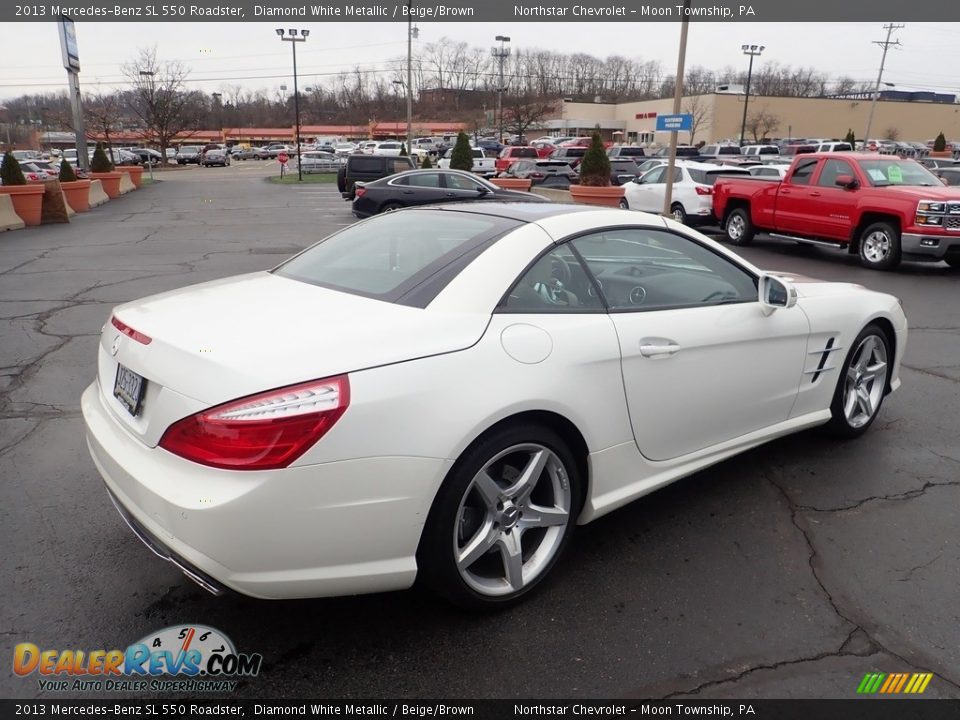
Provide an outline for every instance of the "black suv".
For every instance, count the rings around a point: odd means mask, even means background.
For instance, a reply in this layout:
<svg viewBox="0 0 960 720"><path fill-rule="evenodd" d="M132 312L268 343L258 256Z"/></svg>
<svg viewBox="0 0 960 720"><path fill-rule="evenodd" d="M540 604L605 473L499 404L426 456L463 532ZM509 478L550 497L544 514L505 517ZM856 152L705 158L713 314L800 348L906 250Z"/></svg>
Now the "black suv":
<svg viewBox="0 0 960 720"><path fill-rule="evenodd" d="M343 199L351 201L355 200L355 182L371 182L401 172L416 168L410 156L388 156L357 154L348 155L346 164L338 170L337 179L337 185Z"/></svg>

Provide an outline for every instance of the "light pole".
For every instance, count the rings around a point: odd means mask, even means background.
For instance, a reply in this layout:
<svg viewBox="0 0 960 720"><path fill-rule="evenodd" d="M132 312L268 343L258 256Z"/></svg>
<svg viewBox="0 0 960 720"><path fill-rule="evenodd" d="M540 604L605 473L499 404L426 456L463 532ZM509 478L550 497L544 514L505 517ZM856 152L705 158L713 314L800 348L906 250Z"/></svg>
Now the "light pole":
<svg viewBox="0 0 960 720"><path fill-rule="evenodd" d="M412 16L411 12L412 0L408 0L407 4L408 16L407 68L406 91L406 138L408 153L410 149L412 138L412 105L413 101L412 84L412 40L418 37L420 29L412 25Z"/></svg>
<svg viewBox="0 0 960 720"><path fill-rule="evenodd" d="M752 69L754 57L760 55L766 46L758 45L741 45L742 52L750 57L748 70L748 74L745 93L744 107L740 138L740 144L743 145L745 138L745 132L752 74Z"/></svg>
<svg viewBox="0 0 960 720"><path fill-rule="evenodd" d="M502 97L503 93L506 89L504 83L504 63L506 59L510 54L510 48L505 46L505 43L510 42L511 38L509 36L497 35L494 39L501 43L499 48L495 46L491 48L491 54L497 60L499 68L499 84L497 88L497 108L499 133L498 142L503 142L504 135Z"/></svg>
<svg viewBox="0 0 960 720"><path fill-rule="evenodd" d="M277 27L276 32L282 41L287 41L291 42L293 53L294 92L295 100L295 139L297 152L298 168L298 181L302 181L301 147L300 138L300 118L298 84L296 58L296 44L299 42L305 42L311 31L305 29L299 30L299 37L297 29L288 29L286 37L284 29Z"/></svg>

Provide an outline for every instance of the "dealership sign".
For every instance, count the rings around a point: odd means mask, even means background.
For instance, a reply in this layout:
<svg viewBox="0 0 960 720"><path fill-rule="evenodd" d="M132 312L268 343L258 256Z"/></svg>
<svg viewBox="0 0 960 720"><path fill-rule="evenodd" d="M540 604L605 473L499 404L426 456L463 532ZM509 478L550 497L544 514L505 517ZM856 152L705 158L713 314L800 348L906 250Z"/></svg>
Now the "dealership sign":
<svg viewBox="0 0 960 720"><path fill-rule="evenodd" d="M691 114L676 114L674 115L661 115L657 117L656 128L656 132L683 131L691 131L693 118Z"/></svg>

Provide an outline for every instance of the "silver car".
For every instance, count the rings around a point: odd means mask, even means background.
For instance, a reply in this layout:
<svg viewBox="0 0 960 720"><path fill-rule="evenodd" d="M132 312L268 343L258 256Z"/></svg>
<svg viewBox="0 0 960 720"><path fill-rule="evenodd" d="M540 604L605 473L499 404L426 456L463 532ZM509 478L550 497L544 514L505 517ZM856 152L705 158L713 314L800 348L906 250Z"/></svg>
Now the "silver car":
<svg viewBox="0 0 960 720"><path fill-rule="evenodd" d="M231 157L227 150L223 148L213 148L202 154L201 161L202 166L207 167L215 165L226 167L231 164Z"/></svg>
<svg viewBox="0 0 960 720"><path fill-rule="evenodd" d="M320 151L309 151L307 152L301 152L301 167L303 173L312 173L335 172L344 164L345 158L336 156L328 152ZM296 155L293 158L293 167L296 168Z"/></svg>

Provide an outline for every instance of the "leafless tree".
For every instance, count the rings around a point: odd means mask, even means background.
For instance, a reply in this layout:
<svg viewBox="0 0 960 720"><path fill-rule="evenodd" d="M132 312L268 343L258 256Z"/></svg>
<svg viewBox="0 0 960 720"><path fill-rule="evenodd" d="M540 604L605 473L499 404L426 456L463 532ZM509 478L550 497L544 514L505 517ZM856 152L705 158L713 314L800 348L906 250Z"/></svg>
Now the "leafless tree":
<svg viewBox="0 0 960 720"><path fill-rule="evenodd" d="M747 131L753 136L754 142L759 142L767 137L780 126L780 118L776 115L772 113L765 107L755 110L755 111L748 116L746 126Z"/></svg>
<svg viewBox="0 0 960 720"><path fill-rule="evenodd" d="M87 93L83 101L83 110L88 131L93 131L103 136L107 147L111 146L110 134L113 132L122 130L126 103L124 96L120 92L112 91L103 91L99 89L95 92Z"/></svg>
<svg viewBox="0 0 960 720"><path fill-rule="evenodd" d="M712 118L711 109L707 97L702 95L696 95L686 99L682 107L682 112L691 115L690 145L694 144L697 131L712 122Z"/></svg>
<svg viewBox="0 0 960 720"><path fill-rule="evenodd" d="M887 140L896 141L900 139L900 132L898 128L891 126L886 129L884 133L883 138Z"/></svg>
<svg viewBox="0 0 960 720"><path fill-rule="evenodd" d="M142 123L148 137L159 145L161 154L165 154L173 139L182 132L197 128L204 114L207 105L203 93L188 90L184 84L190 71L178 61L159 61L154 47L140 50L137 58L121 68L131 84L130 107Z"/></svg>
<svg viewBox="0 0 960 720"><path fill-rule="evenodd" d="M518 135L525 135L528 129L537 127L555 109L556 103L551 101L527 96L511 96L505 103L503 115L505 130Z"/></svg>

